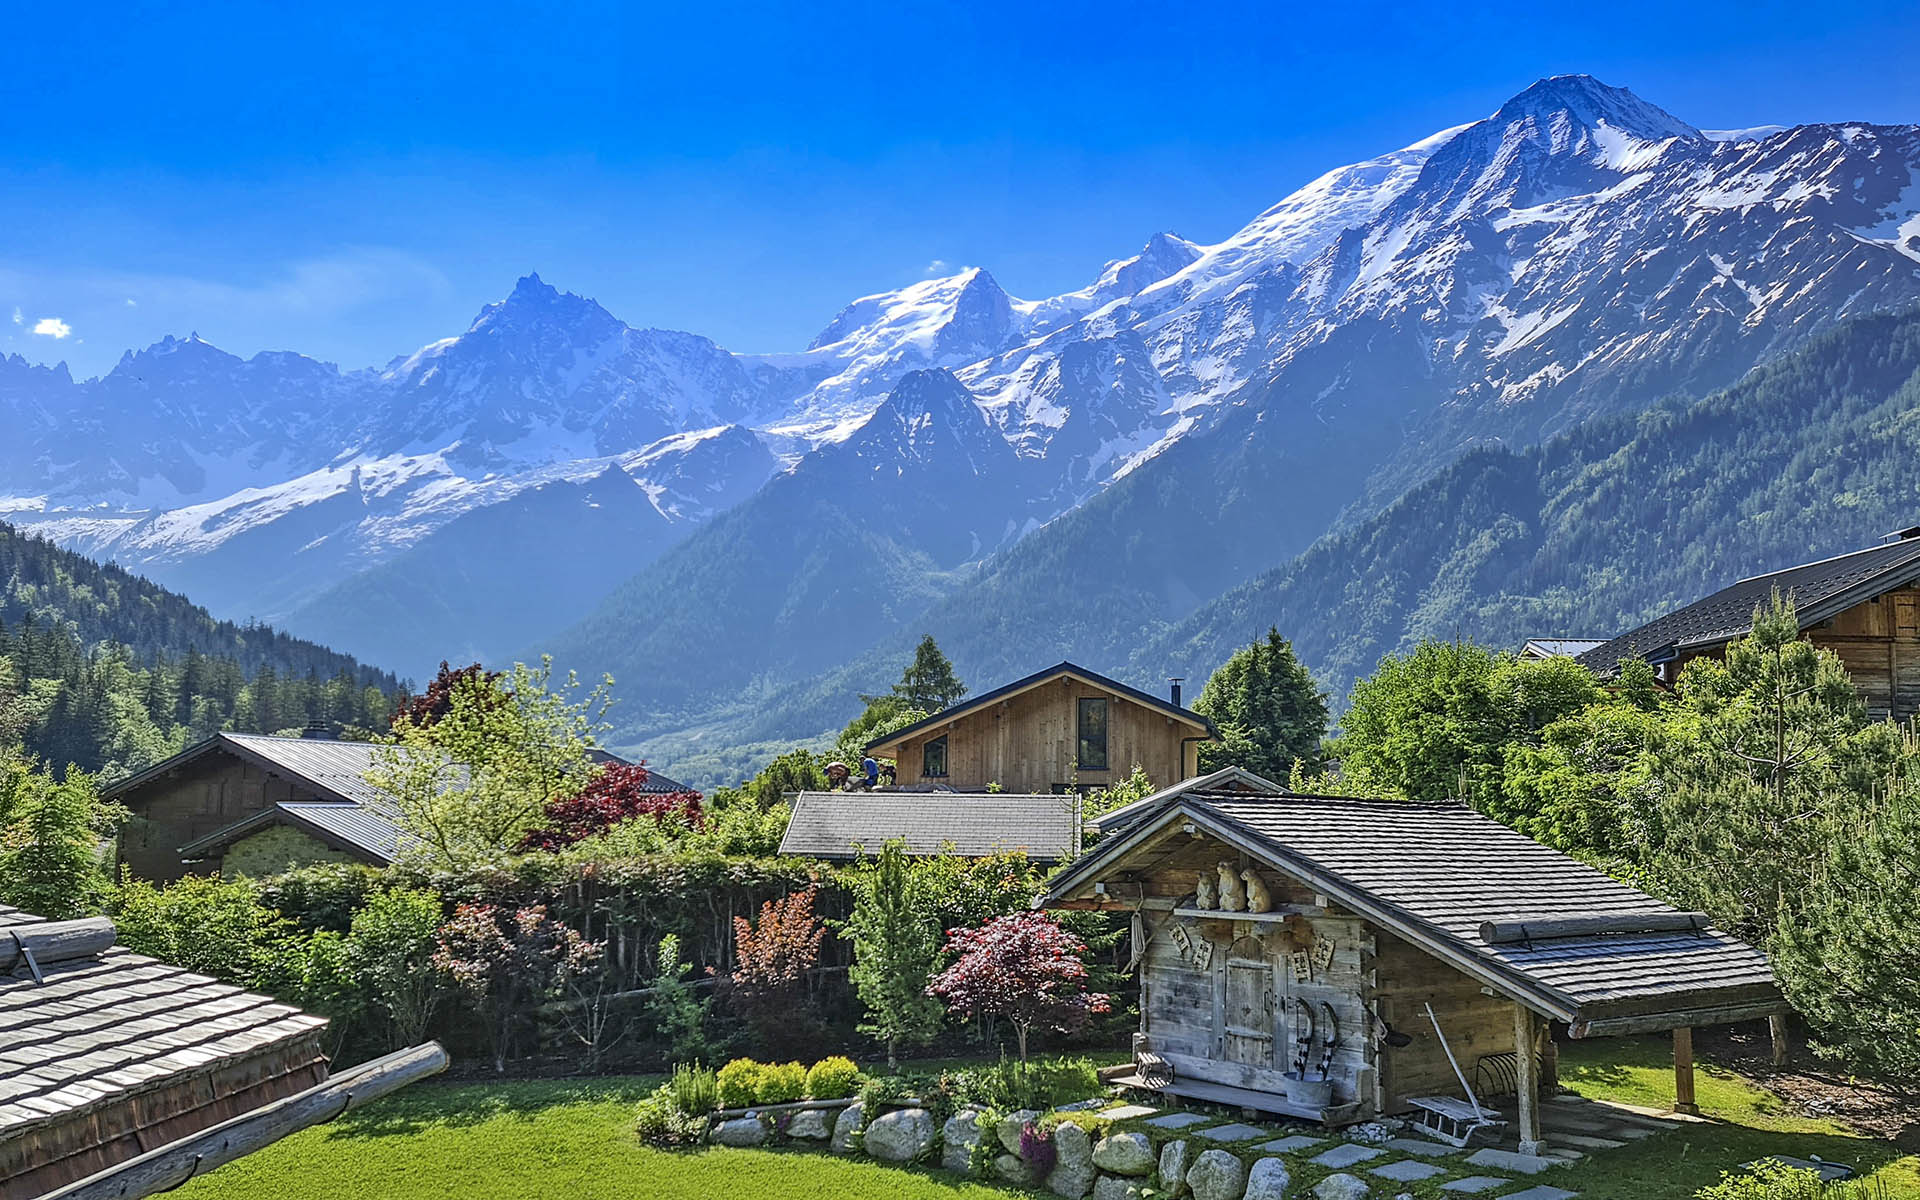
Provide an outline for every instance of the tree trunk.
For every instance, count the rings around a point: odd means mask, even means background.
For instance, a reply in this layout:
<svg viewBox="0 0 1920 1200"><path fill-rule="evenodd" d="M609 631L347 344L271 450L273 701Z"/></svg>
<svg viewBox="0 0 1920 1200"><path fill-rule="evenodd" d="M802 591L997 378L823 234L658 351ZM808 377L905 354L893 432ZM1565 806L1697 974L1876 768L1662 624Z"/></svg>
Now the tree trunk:
<svg viewBox="0 0 1920 1200"><path fill-rule="evenodd" d="M1028 1025L1021 1023L1015 1023L1019 1059L1024 1065L1028 1060Z"/></svg>

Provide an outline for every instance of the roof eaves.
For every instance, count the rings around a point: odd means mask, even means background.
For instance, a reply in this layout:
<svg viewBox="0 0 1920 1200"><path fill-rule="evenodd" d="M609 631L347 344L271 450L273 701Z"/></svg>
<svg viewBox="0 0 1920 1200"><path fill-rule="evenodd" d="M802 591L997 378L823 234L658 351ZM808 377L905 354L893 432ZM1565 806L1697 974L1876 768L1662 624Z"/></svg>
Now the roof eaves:
<svg viewBox="0 0 1920 1200"><path fill-rule="evenodd" d="M1057 664L960 702L914 723L868 742L862 751L869 753L928 729L956 720L970 712L1041 685L1063 675L1071 675L1094 686L1110 690L1116 694L1204 730L1209 737L1218 737L1217 730L1209 718L1121 682L1066 661Z"/></svg>

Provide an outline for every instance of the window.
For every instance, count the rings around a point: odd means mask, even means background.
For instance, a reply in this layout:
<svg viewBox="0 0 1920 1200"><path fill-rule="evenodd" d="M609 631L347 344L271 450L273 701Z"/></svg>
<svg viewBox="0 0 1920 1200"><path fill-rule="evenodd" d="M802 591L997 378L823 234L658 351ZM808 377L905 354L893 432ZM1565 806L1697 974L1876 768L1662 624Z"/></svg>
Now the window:
<svg viewBox="0 0 1920 1200"><path fill-rule="evenodd" d="M946 777L948 773L947 753L948 741L946 734L925 743L923 747L923 762L922 773L923 777Z"/></svg>
<svg viewBox="0 0 1920 1200"><path fill-rule="evenodd" d="M1077 767L1081 770L1105 770L1109 767L1107 730L1108 726L1108 701L1103 698L1083 698L1078 701L1078 748Z"/></svg>

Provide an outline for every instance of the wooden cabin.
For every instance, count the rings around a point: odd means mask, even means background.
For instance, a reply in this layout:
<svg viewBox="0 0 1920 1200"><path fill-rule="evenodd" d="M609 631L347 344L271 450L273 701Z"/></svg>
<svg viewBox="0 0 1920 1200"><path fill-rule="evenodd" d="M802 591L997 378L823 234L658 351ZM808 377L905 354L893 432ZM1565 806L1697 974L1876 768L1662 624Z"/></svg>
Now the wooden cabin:
<svg viewBox="0 0 1920 1200"><path fill-rule="evenodd" d="M1754 610L1769 603L1776 590L1793 601L1804 636L1815 645L1833 651L1846 666L1871 717L1904 721L1920 714L1920 526L1901 531L1881 545L1744 579L1578 655L1578 661L1604 677L1616 673L1620 660L1638 657L1651 663L1662 681L1674 682L1687 661L1702 655L1723 655L1728 642L1750 634Z"/></svg>
<svg viewBox="0 0 1920 1200"><path fill-rule="evenodd" d="M27 1200L323 1082L329 1072L320 1045L325 1019L117 947L114 925L105 918L50 922L0 904L0 1094L0 1198Z"/></svg>
<svg viewBox="0 0 1920 1200"><path fill-rule="evenodd" d="M1175 1095L1340 1125L1401 1113L1446 1137L1491 1109L1518 1127L1522 1151L1538 1153L1540 1081L1554 1072L1549 1022L1575 1037L1674 1030L1679 1103L1691 1104L1691 1027L1780 1016L1786 1010L1763 955L1690 914L1683 913L1463 807L1190 786L1103 825L1103 842L1055 876L1043 906L1130 913L1141 995L1135 1074L1122 1081Z"/></svg>
<svg viewBox="0 0 1920 1200"><path fill-rule="evenodd" d="M896 762L896 787L943 787L962 792L1000 791L1042 794L1092 790L1125 780L1137 764L1158 787L1197 775L1197 745L1217 736L1209 720L1181 706L1177 681L1169 699L1162 699L1070 663L1064 662L974 697L867 744L866 754Z"/></svg>

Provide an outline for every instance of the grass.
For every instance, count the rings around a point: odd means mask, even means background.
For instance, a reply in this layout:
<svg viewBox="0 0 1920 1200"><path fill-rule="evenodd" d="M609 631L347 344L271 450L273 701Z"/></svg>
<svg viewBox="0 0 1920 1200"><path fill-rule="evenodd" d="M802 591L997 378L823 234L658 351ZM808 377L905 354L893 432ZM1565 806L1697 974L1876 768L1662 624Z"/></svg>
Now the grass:
<svg viewBox="0 0 1920 1200"><path fill-rule="evenodd" d="M640 1145L631 1130L633 1104L659 1081L652 1077L611 1077L589 1080L446 1084L429 1081L328 1125L300 1133L179 1189L180 1200L424 1200L453 1195L469 1200L562 1196L570 1200L625 1200L638 1195L674 1200L812 1195L861 1200L994 1200L1021 1192L808 1151L738 1150L663 1153ZM1920 1156L1903 1156L1887 1142L1861 1137L1834 1123L1790 1114L1776 1097L1725 1071L1704 1063L1697 1071L1697 1099L1713 1121L1599 1155L1539 1180L1578 1190L1584 1200L1686 1200L1739 1163L1772 1154L1825 1158L1855 1165L1893 1196L1920 1196ZM1562 1083L1589 1097L1664 1108L1672 1102L1672 1075L1665 1040L1648 1038L1576 1043L1561 1054ZM964 1059L902 1064L911 1071L965 1065Z"/></svg>

